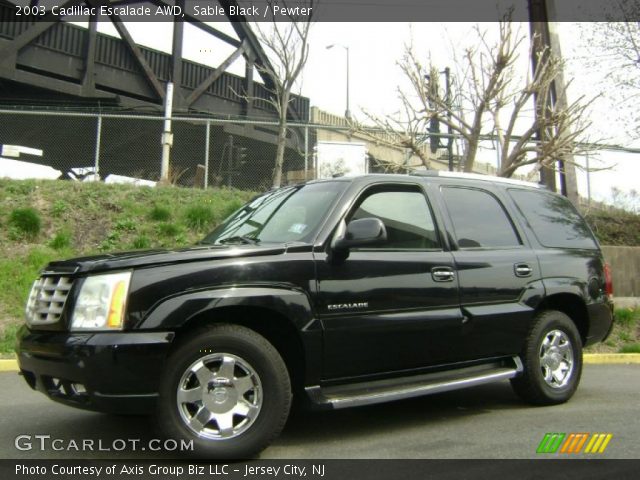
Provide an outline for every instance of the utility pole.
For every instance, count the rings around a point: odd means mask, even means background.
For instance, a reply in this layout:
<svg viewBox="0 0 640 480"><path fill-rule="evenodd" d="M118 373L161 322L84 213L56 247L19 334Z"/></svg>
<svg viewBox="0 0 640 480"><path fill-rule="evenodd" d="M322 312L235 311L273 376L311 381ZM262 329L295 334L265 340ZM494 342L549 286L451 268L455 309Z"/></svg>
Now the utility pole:
<svg viewBox="0 0 640 480"><path fill-rule="evenodd" d="M539 54L547 55L552 54L561 59L562 57L559 39L553 22L548 19L556 17L555 0L528 0L530 32L533 45L531 50L533 70L536 71ZM576 205L578 204L577 178L572 154L556 160L560 179L560 192ZM546 106L567 107L567 100L565 92L565 83L563 74L561 71L552 84L550 91L550 97L545 99L535 99L537 105L543 104L546 112ZM550 190L557 191L556 185L555 170L543 168L540 171L541 183L545 184ZM544 132L538 131L538 140L545 142Z"/></svg>
<svg viewBox="0 0 640 480"><path fill-rule="evenodd" d="M451 125L452 115L452 103L451 80L451 75L450 68L446 67L444 70L446 91L445 95L445 101L448 108L447 115L449 120L448 127L447 149L448 153L448 171L454 171L453 154L453 133Z"/></svg>

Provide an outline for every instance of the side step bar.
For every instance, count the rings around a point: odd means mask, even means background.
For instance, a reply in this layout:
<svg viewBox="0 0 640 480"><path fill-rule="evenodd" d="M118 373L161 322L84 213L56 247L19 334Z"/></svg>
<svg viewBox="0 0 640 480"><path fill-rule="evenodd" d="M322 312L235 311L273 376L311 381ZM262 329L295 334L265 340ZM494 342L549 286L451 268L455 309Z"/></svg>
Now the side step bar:
<svg viewBox="0 0 640 480"><path fill-rule="evenodd" d="M311 401L320 407L337 409L374 404L466 388L512 378L522 373L523 369L522 363L518 356L503 361L414 376L326 387L314 386L305 389Z"/></svg>

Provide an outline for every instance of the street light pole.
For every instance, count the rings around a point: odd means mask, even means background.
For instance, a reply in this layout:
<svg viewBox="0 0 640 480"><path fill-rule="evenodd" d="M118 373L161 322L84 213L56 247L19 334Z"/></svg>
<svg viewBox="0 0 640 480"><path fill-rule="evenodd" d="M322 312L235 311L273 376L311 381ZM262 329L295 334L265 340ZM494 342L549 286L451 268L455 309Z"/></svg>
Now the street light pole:
<svg viewBox="0 0 640 480"><path fill-rule="evenodd" d="M345 117L349 120L351 119L350 104L350 83L349 74L350 66L349 47L347 46L343 48L345 48L346 52L346 106Z"/></svg>
<svg viewBox="0 0 640 480"><path fill-rule="evenodd" d="M350 102L350 56L349 47L341 44L331 44L326 47L326 49L330 49L334 47L334 46L338 46L344 48L346 52L346 105L345 118L349 120L351 119Z"/></svg>

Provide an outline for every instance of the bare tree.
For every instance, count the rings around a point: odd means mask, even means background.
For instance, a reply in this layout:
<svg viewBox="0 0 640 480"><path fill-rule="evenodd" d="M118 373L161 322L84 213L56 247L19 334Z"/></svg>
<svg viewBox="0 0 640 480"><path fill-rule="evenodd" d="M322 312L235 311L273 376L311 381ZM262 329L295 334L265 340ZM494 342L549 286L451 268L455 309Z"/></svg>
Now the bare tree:
<svg viewBox="0 0 640 480"><path fill-rule="evenodd" d="M430 168L430 157L425 144L428 119L424 114L415 108L414 104L408 100L402 90L398 89L398 94L401 101L401 111L392 115L380 116L371 113L366 110L362 111L366 117L368 125L352 120L351 127L362 136L375 143L391 147L397 147L406 149L413 155L417 156L424 167ZM384 164L385 171L396 171L392 165Z"/></svg>
<svg viewBox="0 0 640 480"><path fill-rule="evenodd" d="M455 60L458 80L454 97L448 97L439 83L439 73L435 66L421 62L412 45L408 45L399 66L409 85L407 90L398 89L402 112L394 118L367 115L376 127L385 130L396 145L411 148L422 146L428 137L429 126L435 121L448 127L463 140L463 171L472 172L482 140L497 138L501 161L499 175L509 177L521 166L535 164L539 168L552 168L555 160L581 151L581 146L589 124L585 111L590 104L583 96L564 108L544 102L563 67L563 62L546 51L539 58L535 73L519 74L519 52L526 37L513 31L511 22L506 18L499 25L498 40L494 43L489 42L487 33L475 26L473 46L465 49L462 57ZM544 142L536 140L541 133ZM423 159L423 163L428 167L428 159Z"/></svg>
<svg viewBox="0 0 640 480"><path fill-rule="evenodd" d="M640 0L619 0L608 5L610 17L618 21L590 22L580 24L580 31L582 51L588 54L577 59L580 67L590 72L590 77L598 83L608 107L613 106L621 128L634 139L640 131L640 117L635 106L640 95L640 24L637 20L640 15Z"/></svg>
<svg viewBox="0 0 640 480"><path fill-rule="evenodd" d="M273 86L266 86L270 93L268 101L276 110L278 117L278 129L276 154L272 180L272 186L276 188L281 186L285 150L287 139L288 116L293 90L297 83L308 59L309 50L308 39L311 26L311 16L303 16L287 15L287 23L275 18L266 26L259 23L255 24L256 33L270 60L270 64L257 67L273 79ZM270 12L275 2L271 0L267 0ZM314 1L310 0L307 6L313 8ZM286 3L281 0L277 4L286 7Z"/></svg>

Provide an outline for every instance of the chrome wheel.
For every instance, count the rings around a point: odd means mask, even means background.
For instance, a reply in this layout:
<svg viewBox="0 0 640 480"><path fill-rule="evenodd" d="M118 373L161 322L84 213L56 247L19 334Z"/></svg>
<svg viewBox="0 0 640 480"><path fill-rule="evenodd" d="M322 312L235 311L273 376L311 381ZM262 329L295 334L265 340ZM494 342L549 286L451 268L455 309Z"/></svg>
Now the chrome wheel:
<svg viewBox="0 0 640 480"><path fill-rule="evenodd" d="M568 336L564 331L555 329L550 331L544 335L539 351L540 365L544 381L552 388L561 388L567 385L573 372L574 364L574 354L572 345Z"/></svg>
<svg viewBox="0 0 640 480"><path fill-rule="evenodd" d="M257 418L261 408L263 399L261 382L257 373L247 361L235 355L226 353L214 353L203 357L192 363L186 370L179 381L177 391L177 405L182 419L186 426L199 437L215 440L224 440L237 437L250 428Z"/></svg>

